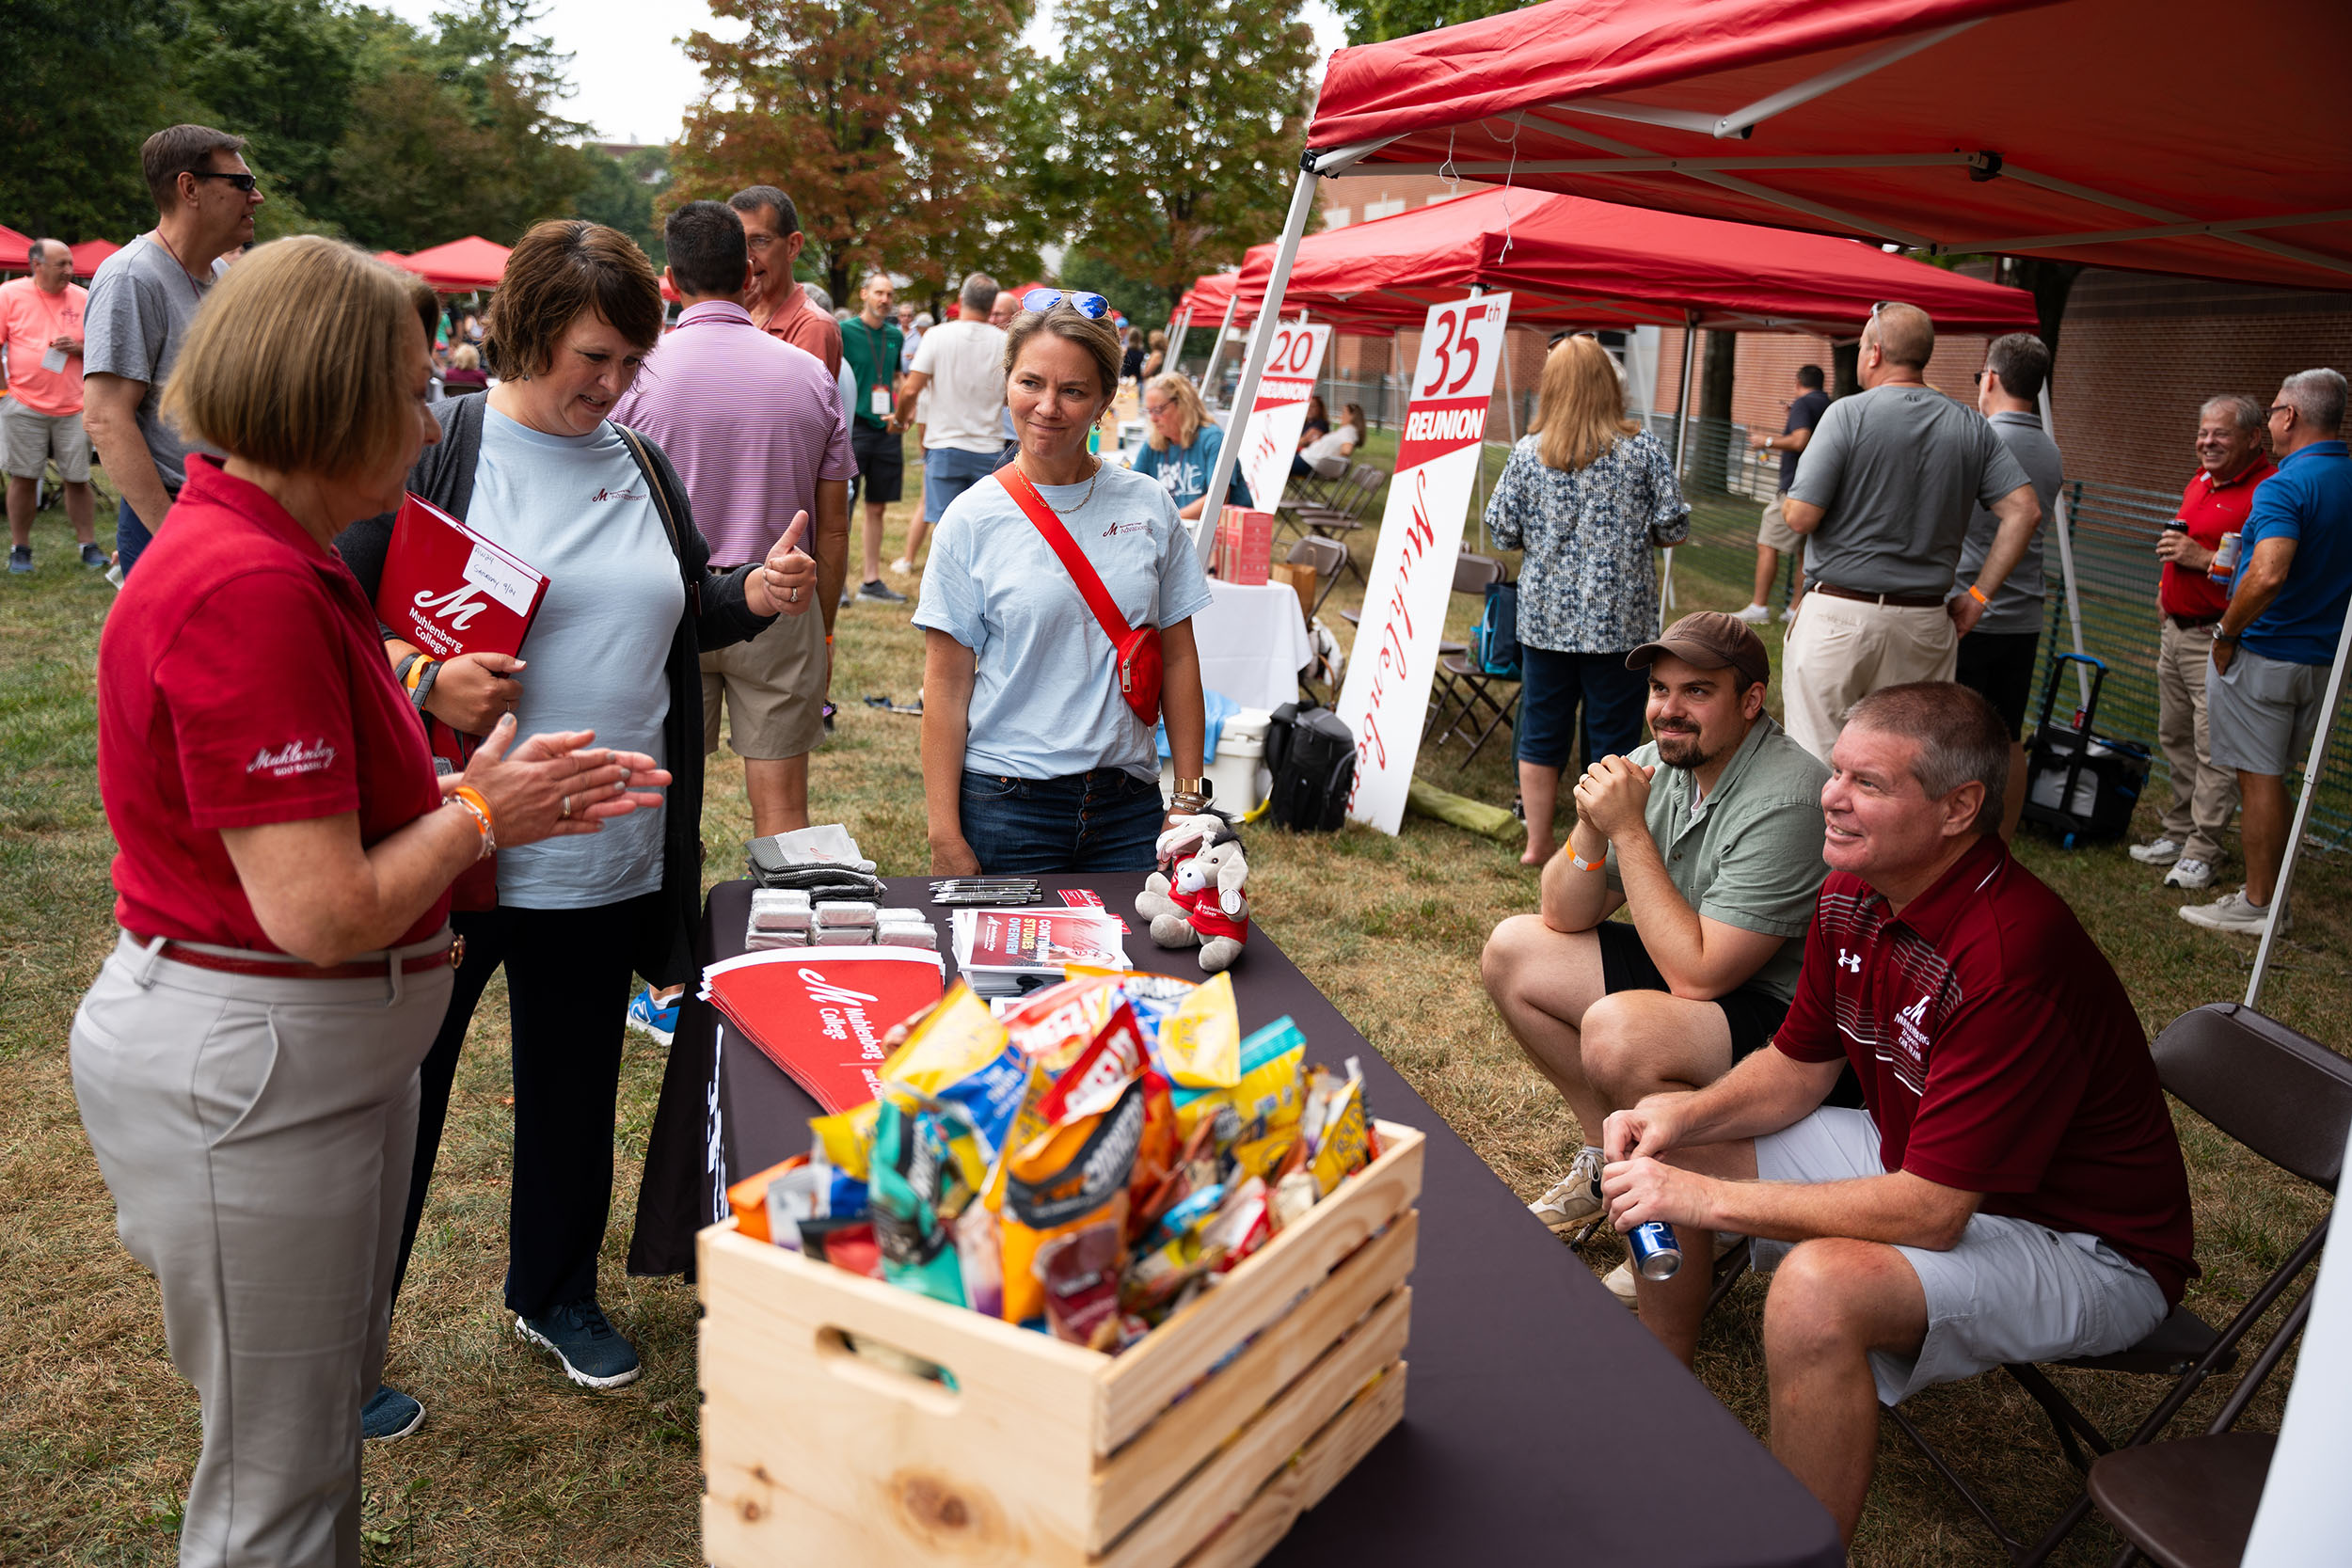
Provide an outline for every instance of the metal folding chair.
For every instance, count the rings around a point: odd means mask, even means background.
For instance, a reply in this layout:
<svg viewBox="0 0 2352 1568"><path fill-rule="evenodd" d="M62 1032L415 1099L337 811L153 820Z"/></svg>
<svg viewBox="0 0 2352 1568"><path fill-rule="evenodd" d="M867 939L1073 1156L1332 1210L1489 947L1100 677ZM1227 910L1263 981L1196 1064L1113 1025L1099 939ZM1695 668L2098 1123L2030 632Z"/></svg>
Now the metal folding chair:
<svg viewBox="0 0 2352 1568"><path fill-rule="evenodd" d="M2185 1013L2160 1034L2152 1048L2163 1087L2230 1137L2279 1167L2331 1194L2337 1189L2347 1132L2352 1131L2352 1061L2266 1016L2236 1004L2215 1004ZM2328 1232L2326 1215L2218 1333L2183 1306L2138 1344L2114 1354L2070 1359L2063 1367L2170 1377L2173 1386L2123 1442L2114 1443L2035 1366L2010 1363L2002 1369L2041 1405L2069 1463L2087 1475L2095 1467L2081 1452L2087 1443L2102 1463L2151 1446L2205 1380L2234 1367L2240 1343L2319 1254ZM2007 1528L1987 1503L1899 1409L1886 1413L1963 1498L2018 1564L2042 1563L2090 1512L2096 1492L2086 1489L2031 1545ZM2233 1423L2301 1327L2305 1296L2247 1372L2222 1414ZM2134 1458L2122 1468L2125 1486L2137 1465L2163 1463ZM2228 1433L2224 1422L2208 1438Z"/></svg>
<svg viewBox="0 0 2352 1568"><path fill-rule="evenodd" d="M1348 561L1348 548L1338 540L1320 536L1310 536L1296 540L1285 559L1287 563L1311 563L1315 569L1318 589L1307 612L1310 623L1319 613L1324 602L1334 589Z"/></svg>

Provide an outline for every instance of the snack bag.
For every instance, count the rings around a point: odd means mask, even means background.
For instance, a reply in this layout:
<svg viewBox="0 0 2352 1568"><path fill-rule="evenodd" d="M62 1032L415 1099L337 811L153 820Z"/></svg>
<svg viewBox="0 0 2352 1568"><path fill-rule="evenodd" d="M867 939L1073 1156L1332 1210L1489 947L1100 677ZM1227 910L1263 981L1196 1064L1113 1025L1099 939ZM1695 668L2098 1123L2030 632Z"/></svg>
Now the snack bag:
<svg viewBox="0 0 2352 1568"><path fill-rule="evenodd" d="M1301 1108L1301 1078L1306 1037L1287 1015L1249 1036L1241 1045L1239 1080L1230 1087L1210 1089L1178 1088L1172 1092L1181 1134L1188 1136L1200 1118L1222 1105L1232 1108L1244 1128L1258 1122L1259 1130L1247 1133L1253 1138L1296 1123Z"/></svg>
<svg viewBox="0 0 2352 1568"><path fill-rule="evenodd" d="M878 1117L872 1171L870 1214L881 1253L882 1275L889 1282L954 1306L965 1306L961 1266L946 1224L941 1220L936 1203L946 1158L942 1143L925 1113L911 1114L886 1101Z"/></svg>
<svg viewBox="0 0 2352 1568"><path fill-rule="evenodd" d="M1230 974L1221 972L1185 996L1167 1021L1159 1039L1161 1067L1174 1085L1198 1088L1232 1087L1242 1073L1239 1022Z"/></svg>
<svg viewBox="0 0 2352 1568"><path fill-rule="evenodd" d="M726 1196L740 1234L754 1240L768 1242L773 1240L768 1218L766 1194L771 1183L790 1169L806 1164L809 1156L803 1154L763 1170L727 1187Z"/></svg>
<svg viewBox="0 0 2352 1568"><path fill-rule="evenodd" d="M812 1118L808 1124L827 1163L856 1180L866 1180L868 1173L877 1116L881 1107L879 1101L869 1101L841 1113Z"/></svg>
<svg viewBox="0 0 2352 1568"><path fill-rule="evenodd" d="M1369 1141L1359 1075L1334 1081L1323 1096L1309 1167L1315 1180L1319 1196L1327 1196L1346 1175L1366 1164L1369 1157Z"/></svg>
<svg viewBox="0 0 2352 1568"><path fill-rule="evenodd" d="M872 1224L862 1214L850 1216L835 1216L801 1222L801 1229L803 1254L876 1280L883 1278L880 1252Z"/></svg>
<svg viewBox="0 0 2352 1568"><path fill-rule="evenodd" d="M1051 1126L1108 1109L1143 1070L1148 1053L1130 1009L1122 1002L1091 1043L1057 1078L1039 1108Z"/></svg>
<svg viewBox="0 0 2352 1568"><path fill-rule="evenodd" d="M805 1157L767 1185L764 1206L768 1230L773 1243L795 1251L803 1249L799 1225L805 1220L828 1217L829 1180Z"/></svg>
<svg viewBox="0 0 2352 1568"><path fill-rule="evenodd" d="M1003 1315L1002 1240L998 1217L986 1204L974 1202L966 1206L953 1224L954 1246L961 1277L964 1302L971 1309L995 1318Z"/></svg>
<svg viewBox="0 0 2352 1568"><path fill-rule="evenodd" d="M1176 1124L1169 1084L1158 1071L1148 1069L1143 1072L1144 1123L1129 1184L1128 1239L1132 1243L1149 1224L1144 1209L1170 1173L1176 1152Z"/></svg>
<svg viewBox="0 0 2352 1568"><path fill-rule="evenodd" d="M1020 999L1000 1017L1011 1041L1025 1058L1057 1074L1064 1070L1097 1038L1123 999L1116 972L1079 974L1073 971L1073 977Z"/></svg>
<svg viewBox="0 0 2352 1568"><path fill-rule="evenodd" d="M1042 1243L1033 1264L1042 1288L1045 1311L1050 1331L1063 1340L1104 1350L1117 1341L1120 1281L1125 1248L1119 1225L1105 1222L1089 1224Z"/></svg>
<svg viewBox="0 0 2352 1568"><path fill-rule="evenodd" d="M1200 1243L1202 1254L1220 1248L1224 1256L1216 1267L1218 1273L1228 1272L1257 1250L1275 1233L1266 1184L1253 1176L1232 1189L1214 1218L1200 1231Z"/></svg>
<svg viewBox="0 0 2352 1568"><path fill-rule="evenodd" d="M1007 1177L1006 1166L1012 1152L1026 1148L1053 1128L1041 1110L1045 1097L1054 1088L1055 1079L1041 1065L1032 1062L1022 1098L1004 1142L992 1162L981 1194L983 1203L993 1211L1001 1212Z"/></svg>
<svg viewBox="0 0 2352 1568"><path fill-rule="evenodd" d="M1009 1322L1024 1323L1043 1311L1044 1291L1035 1269L1039 1250L1048 1241L1092 1224L1107 1223L1123 1233L1127 1205L1127 1188L1144 1120L1143 1087L1139 1082L1130 1084L1112 1109L1067 1122L1013 1153L1006 1163L1007 1178L1002 1206L1004 1315Z"/></svg>
<svg viewBox="0 0 2352 1568"><path fill-rule="evenodd" d="M884 1063L880 1075L886 1087L894 1086L922 1098L961 1106L993 1155L1001 1148L1027 1082L1027 1065L1010 1044L1005 1030L968 987L960 982L944 996L936 1008L911 1030L906 1043Z"/></svg>

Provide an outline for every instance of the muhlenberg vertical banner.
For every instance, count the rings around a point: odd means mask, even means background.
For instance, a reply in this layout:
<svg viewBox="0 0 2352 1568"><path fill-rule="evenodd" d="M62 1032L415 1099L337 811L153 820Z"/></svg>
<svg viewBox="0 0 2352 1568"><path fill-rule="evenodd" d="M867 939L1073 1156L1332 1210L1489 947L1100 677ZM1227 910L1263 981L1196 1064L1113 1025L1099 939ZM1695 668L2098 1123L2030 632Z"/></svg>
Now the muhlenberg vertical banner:
<svg viewBox="0 0 2352 1568"><path fill-rule="evenodd" d="M1257 389L1237 464L1256 509L1273 514L1279 507L1303 428L1307 404L1333 329L1330 325L1278 322L1270 352Z"/></svg>
<svg viewBox="0 0 2352 1568"><path fill-rule="evenodd" d="M1348 815L1391 834L1399 832L1428 702L1466 515L1481 456L1485 424L1502 347L1511 295L1498 293L1434 306L1429 310L1357 636L1337 710L1357 738L1358 762Z"/></svg>

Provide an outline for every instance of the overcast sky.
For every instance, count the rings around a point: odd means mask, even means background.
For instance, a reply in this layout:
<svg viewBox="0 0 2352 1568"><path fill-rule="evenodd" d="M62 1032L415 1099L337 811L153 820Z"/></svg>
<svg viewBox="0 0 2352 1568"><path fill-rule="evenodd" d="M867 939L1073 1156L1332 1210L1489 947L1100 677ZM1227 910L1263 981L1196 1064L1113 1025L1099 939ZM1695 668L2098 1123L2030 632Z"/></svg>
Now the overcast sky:
<svg viewBox="0 0 2352 1568"><path fill-rule="evenodd" d="M642 0L546 0L543 26L559 50L574 55L571 76L579 90L564 112L594 126L599 140L658 144L675 139L686 107L702 96L699 71L674 40L699 25L722 35L740 28L732 23L722 26L697 8L648 6ZM1308 12L1323 57L1344 41L1343 26L1321 0L1309 0ZM390 10L420 25L429 25L433 10L448 8L448 0L383 0ZM1042 6L1026 37L1034 45L1050 51L1055 43L1051 4Z"/></svg>

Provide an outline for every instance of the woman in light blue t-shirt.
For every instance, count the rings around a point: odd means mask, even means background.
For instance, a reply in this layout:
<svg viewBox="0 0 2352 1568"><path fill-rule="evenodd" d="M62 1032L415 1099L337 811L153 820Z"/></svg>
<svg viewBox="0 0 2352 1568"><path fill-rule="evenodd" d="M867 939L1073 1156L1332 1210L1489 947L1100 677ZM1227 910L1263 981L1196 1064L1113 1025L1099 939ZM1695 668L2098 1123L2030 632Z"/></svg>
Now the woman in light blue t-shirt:
<svg viewBox="0 0 2352 1568"><path fill-rule="evenodd" d="M1089 455L1087 436L1114 397L1120 350L1098 297L1038 290L1006 335L1007 401L1021 436L1011 465L951 501L939 524L914 624L927 631L922 753L933 874L1142 871L1154 865L1154 842L1165 822L1152 728L1131 709L1118 689L1112 643L1052 546L1001 482L1015 467L1029 480L1099 577L1128 627L1158 626L1165 657L1162 705L1177 778L1177 814L1202 809L1209 794L1201 769L1206 711L1190 619L1211 600L1201 563L1167 492L1154 479Z"/></svg>
<svg viewBox="0 0 2352 1568"><path fill-rule="evenodd" d="M1169 373L1152 378L1144 388L1141 401L1148 426L1147 442L1135 462L1136 471L1158 480L1166 488L1183 518L1190 521L1202 515L1205 493L1221 451L1222 431L1210 418L1192 381L1181 374ZM1237 464L1227 489L1227 503L1245 508L1253 504Z"/></svg>

